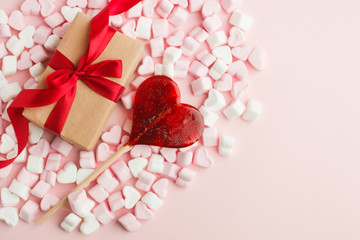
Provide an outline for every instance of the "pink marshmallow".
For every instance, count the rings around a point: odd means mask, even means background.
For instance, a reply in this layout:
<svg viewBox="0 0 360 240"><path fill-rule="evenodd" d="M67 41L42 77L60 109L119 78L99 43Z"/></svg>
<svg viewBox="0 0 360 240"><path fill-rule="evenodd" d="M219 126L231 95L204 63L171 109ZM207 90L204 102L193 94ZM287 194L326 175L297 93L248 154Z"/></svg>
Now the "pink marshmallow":
<svg viewBox="0 0 360 240"><path fill-rule="evenodd" d="M40 208L38 204L31 200L28 200L23 206L20 211L19 216L20 218L29 223L32 222L36 215L37 214L40 212Z"/></svg>
<svg viewBox="0 0 360 240"><path fill-rule="evenodd" d="M243 46L239 47L234 47L232 50L232 54L234 57L239 59L243 61L246 61L248 58L253 49L251 45L249 44L244 44Z"/></svg>
<svg viewBox="0 0 360 240"><path fill-rule="evenodd" d="M161 38L153 38L155 39L151 39L150 42L151 53L152 57L159 57L163 56L164 52L164 40Z"/></svg>
<svg viewBox="0 0 360 240"><path fill-rule="evenodd" d="M209 67L216 61L216 57L214 56L205 49L204 49L196 55L196 59L197 59L203 64L208 67Z"/></svg>
<svg viewBox="0 0 360 240"><path fill-rule="evenodd" d="M57 151L64 156L67 156L70 152L72 149L72 145L69 143L65 141L59 137L57 137L52 141L51 146L51 148Z"/></svg>
<svg viewBox="0 0 360 240"><path fill-rule="evenodd" d="M146 205L146 204L140 201L138 202L137 202L135 206L134 213L137 219L142 220L149 220L153 217L153 213Z"/></svg>
<svg viewBox="0 0 360 240"><path fill-rule="evenodd" d="M132 232L136 230L141 227L141 225L139 221L138 222L136 218L132 213L128 213L118 219L118 221L124 228L126 230L130 232Z"/></svg>
<svg viewBox="0 0 360 240"><path fill-rule="evenodd" d="M132 91L126 94L121 97L121 100L126 110L127 109L132 109L135 96L135 91Z"/></svg>
<svg viewBox="0 0 360 240"><path fill-rule="evenodd" d="M36 30L34 34L34 42L39 44L43 45L47 42L46 41L51 34L52 33L52 29L46 26L42 25L36 29Z"/></svg>
<svg viewBox="0 0 360 240"><path fill-rule="evenodd" d="M61 160L61 155L56 153L50 153L48 156L46 163L45 170L52 171L57 171L59 168Z"/></svg>
<svg viewBox="0 0 360 240"><path fill-rule="evenodd" d="M39 177L38 175L29 171L24 167L23 167L17 176L17 180L22 183L30 187L33 187L36 182L38 181Z"/></svg>
<svg viewBox="0 0 360 240"><path fill-rule="evenodd" d="M176 160L176 154L178 150L177 148L168 148L165 147L161 148L160 152L168 162L175 162Z"/></svg>
<svg viewBox="0 0 360 240"><path fill-rule="evenodd" d="M56 182L57 174L55 172L51 171L43 171L40 176L40 180L45 182L51 185L51 186L55 186Z"/></svg>
<svg viewBox="0 0 360 240"><path fill-rule="evenodd" d="M81 168L91 169L96 167L96 164L94 151L80 151L80 158L79 163Z"/></svg>
<svg viewBox="0 0 360 240"><path fill-rule="evenodd" d="M37 87L37 83L35 79L33 78L31 78L27 80L24 84L24 89L33 89Z"/></svg>
<svg viewBox="0 0 360 240"><path fill-rule="evenodd" d="M232 12L237 8L239 8L242 4L242 0L222 0L221 3L221 4L223 8L227 13L231 13Z"/></svg>
<svg viewBox="0 0 360 240"><path fill-rule="evenodd" d="M191 84L192 91L194 95L195 96L199 96L206 93L211 89L212 89L212 82L210 78L208 77L201 77L197 79L192 81Z"/></svg>
<svg viewBox="0 0 360 240"><path fill-rule="evenodd" d="M193 157L193 152L181 152L179 151L177 155L177 161L176 163L181 166L191 165L190 164L192 163Z"/></svg>
<svg viewBox="0 0 360 240"><path fill-rule="evenodd" d="M36 63L42 62L48 59L49 57L49 56L47 52L44 47L40 45L37 45L35 46L29 50L30 56L31 56L31 60Z"/></svg>
<svg viewBox="0 0 360 240"><path fill-rule="evenodd" d="M168 35L168 21L165 19L154 19L152 23L152 30L154 38L166 38Z"/></svg>
<svg viewBox="0 0 360 240"><path fill-rule="evenodd" d="M54 28L58 26L64 22L65 22L65 20L63 16L58 12L55 13L45 18L44 21L52 28Z"/></svg>
<svg viewBox="0 0 360 240"><path fill-rule="evenodd" d="M195 53L196 50L200 47L200 43L196 41L193 37L189 36L191 37L187 37L184 39L184 43L182 47L181 48L184 55L189 57L190 56Z"/></svg>
<svg viewBox="0 0 360 240"><path fill-rule="evenodd" d="M118 161L118 162L112 165L111 168L111 169L118 179L123 183L132 178L132 175L129 169L124 161Z"/></svg>
<svg viewBox="0 0 360 240"><path fill-rule="evenodd" d="M137 188L141 190L146 191L146 192L150 190L152 185L155 181L156 180L156 176L154 174L144 171L143 171L138 175L138 179L135 185Z"/></svg>
<svg viewBox="0 0 360 240"><path fill-rule="evenodd" d="M106 169L97 179L97 183L102 187L108 192L112 192L119 184L119 181L114 177L109 169Z"/></svg>
<svg viewBox="0 0 360 240"><path fill-rule="evenodd" d="M191 182L189 181L184 180L184 179L178 177L175 182L175 184L181 187L186 188L190 186Z"/></svg>
<svg viewBox="0 0 360 240"><path fill-rule="evenodd" d="M143 157L147 158L150 157L150 156L152 152L150 146L146 145L144 145L138 144L140 145L136 145L131 149L130 154L130 156L133 158Z"/></svg>
<svg viewBox="0 0 360 240"><path fill-rule="evenodd" d="M201 10L203 5L204 0L189 0L189 8L190 12L197 12Z"/></svg>
<svg viewBox="0 0 360 240"><path fill-rule="evenodd" d="M189 13L188 11L183 8L176 6L178 7L175 7L168 19L170 23L177 27L184 23L188 17Z"/></svg>
<svg viewBox="0 0 360 240"><path fill-rule="evenodd" d="M39 3L35 0L25 0L22 4L20 9L23 13L25 15L38 15L40 14L40 10L41 8Z"/></svg>
<svg viewBox="0 0 360 240"><path fill-rule="evenodd" d="M50 0L39 0L39 2L41 6L41 12L40 12L43 17L46 17L53 13L56 7L55 3Z"/></svg>
<svg viewBox="0 0 360 240"><path fill-rule="evenodd" d="M120 28L123 22L122 18L120 14L116 15L110 16L109 21L110 26L114 27L112 28L118 28L116 29Z"/></svg>
<svg viewBox="0 0 360 240"><path fill-rule="evenodd" d="M41 180L32 188L31 193L31 194L39 198L45 197L43 196L51 189L51 185L48 183L44 181Z"/></svg>
<svg viewBox="0 0 360 240"><path fill-rule="evenodd" d="M115 212L116 211L124 207L124 203L125 203L123 198L121 192L116 192L114 193L108 197L108 201L111 211Z"/></svg>
<svg viewBox="0 0 360 240"><path fill-rule="evenodd" d="M200 43L202 43L209 37L209 33L208 33L202 28L198 26L199 27L195 27L189 34L191 36L197 41Z"/></svg>
<svg viewBox="0 0 360 240"><path fill-rule="evenodd" d="M174 5L168 0L162 0L156 9L156 11L161 17L166 18L168 17L174 7Z"/></svg>
<svg viewBox="0 0 360 240"><path fill-rule="evenodd" d="M106 0L89 0L88 4L88 8L98 8L100 9L105 7L108 1Z"/></svg>
<svg viewBox="0 0 360 240"><path fill-rule="evenodd" d="M157 0L144 0L142 1L143 5L143 15L146 17L151 18L154 12L154 9L157 3Z"/></svg>
<svg viewBox="0 0 360 240"><path fill-rule="evenodd" d="M40 139L37 143L29 148L29 154L37 156L42 156L40 157L46 158L48 156L50 149L50 145L48 141L44 139Z"/></svg>
<svg viewBox="0 0 360 240"><path fill-rule="evenodd" d="M98 184L88 190L88 194L96 201L99 203L104 201L104 200L108 198L109 194L105 189Z"/></svg>
<svg viewBox="0 0 360 240"><path fill-rule="evenodd" d="M179 173L180 167L177 165L172 163L166 162L164 162L164 165L162 175L169 177L171 179L175 180L177 177L178 171Z"/></svg>
<svg viewBox="0 0 360 240"><path fill-rule="evenodd" d="M184 180L188 181L192 181L196 174L196 172L188 168L184 168L178 173L178 177L183 179Z"/></svg>
<svg viewBox="0 0 360 240"><path fill-rule="evenodd" d="M145 78L141 76L137 76L132 82L131 80L131 86L135 89L137 89L144 80L145 82ZM151 46L151 42L153 39L150 40L150 44Z"/></svg>
<svg viewBox="0 0 360 240"><path fill-rule="evenodd" d="M76 213L80 213L88 198L87 199L87 195L84 189L80 189L80 190L75 191L68 194L68 201L73 212Z"/></svg>
<svg viewBox="0 0 360 240"><path fill-rule="evenodd" d="M228 70L227 71L229 74L233 76L236 75L237 78L241 79L245 79L248 75L248 71L243 61L239 60L238 61L232 62L229 66Z"/></svg>
<svg viewBox="0 0 360 240"><path fill-rule="evenodd" d="M11 35L11 30L9 25L5 24L0 24L0 37L10 37Z"/></svg>
<svg viewBox="0 0 360 240"><path fill-rule="evenodd" d="M70 26L71 23L67 22L65 23L61 26L56 28L54 28L53 33L55 35L59 37L59 38L63 38L63 37L65 34L67 30Z"/></svg>
<svg viewBox="0 0 360 240"><path fill-rule="evenodd" d="M196 60L194 60L191 64L189 68L189 73L196 77L205 77L207 74L209 70L207 67L198 61Z"/></svg>
<svg viewBox="0 0 360 240"><path fill-rule="evenodd" d="M0 169L0 179L3 179L7 177L10 173L12 169L12 166L14 165L11 164L5 167Z"/></svg>
<svg viewBox="0 0 360 240"><path fill-rule="evenodd" d="M216 127L209 127L211 128L206 128L204 129L202 137L204 146L217 146L218 142L218 131Z"/></svg>
<svg viewBox="0 0 360 240"><path fill-rule="evenodd" d="M174 77L177 78L186 78L188 73L189 65L190 64L189 61L183 60L185 61L176 61L174 68Z"/></svg>
<svg viewBox="0 0 360 240"><path fill-rule="evenodd" d="M219 29L222 25L221 19L220 19L218 15L215 15L208 17L204 20L202 24L206 31L211 34L212 33Z"/></svg>
<svg viewBox="0 0 360 240"><path fill-rule="evenodd" d="M4 43L0 43L0 59L7 55L8 53L7 49L6 48ZM1 34L1 30L0 31L0 36ZM1 24L0 27L1 28Z"/></svg>
<svg viewBox="0 0 360 240"><path fill-rule="evenodd" d="M169 184L169 180L165 178L161 178L153 184L152 188L155 193L162 199L166 197L167 193L167 188Z"/></svg>
<svg viewBox="0 0 360 240"><path fill-rule="evenodd" d="M150 146L153 152L153 153L157 153L157 155L160 151L160 148L162 147L156 146Z"/></svg>
<svg viewBox="0 0 360 240"><path fill-rule="evenodd" d="M142 2L137 3L135 6L134 6L131 8L126 12L127 18L137 18L141 16L142 10Z"/></svg>
<svg viewBox="0 0 360 240"><path fill-rule="evenodd" d="M110 223L111 221L115 219L115 217L113 213L111 212L110 211L106 205L106 204L107 203L103 202L101 203L93 209L93 212L98 221L105 225L106 224Z"/></svg>

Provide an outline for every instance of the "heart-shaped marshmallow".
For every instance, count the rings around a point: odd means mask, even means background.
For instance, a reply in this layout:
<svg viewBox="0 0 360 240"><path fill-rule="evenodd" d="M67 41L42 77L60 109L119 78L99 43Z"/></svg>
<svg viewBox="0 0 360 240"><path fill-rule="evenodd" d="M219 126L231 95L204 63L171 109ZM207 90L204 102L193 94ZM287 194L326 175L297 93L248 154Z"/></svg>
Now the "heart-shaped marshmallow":
<svg viewBox="0 0 360 240"><path fill-rule="evenodd" d="M171 46L180 46L184 43L183 42L185 35L184 31L180 30L178 30L176 31L166 39L167 44Z"/></svg>
<svg viewBox="0 0 360 240"><path fill-rule="evenodd" d="M223 94L218 91L214 89L211 89L208 94L208 98L205 100L204 105L208 110L214 111L218 111L225 107L226 106L226 102L224 97Z"/></svg>
<svg viewBox="0 0 360 240"><path fill-rule="evenodd" d="M46 17L52 14L54 11L56 7L55 3L53 1L47 0L38 0L40 4L41 8L41 15L44 17Z"/></svg>
<svg viewBox="0 0 360 240"><path fill-rule="evenodd" d="M204 3L202 9L202 16L205 18L209 16L211 16L219 12L221 8L219 1L211 0L207 1L204 1Z"/></svg>
<svg viewBox="0 0 360 240"><path fill-rule="evenodd" d="M208 151L205 147L200 147L195 151L194 158L193 162L197 165L203 167L210 167L213 165L213 161L212 158L210 158Z"/></svg>
<svg viewBox="0 0 360 240"><path fill-rule="evenodd" d="M5 167L0 169L0 179L2 179L6 178L9 174L11 172L12 168L13 165L11 164ZM4 158L0 158L0 161L5 160ZM11 158L6 158L9 159Z"/></svg>
<svg viewBox="0 0 360 240"><path fill-rule="evenodd" d="M43 211L47 211L53 206L57 204L59 200L59 198L51 194L46 194L42 199L40 205L40 209Z"/></svg>
<svg viewBox="0 0 360 240"><path fill-rule="evenodd" d="M135 145L131 150L130 154L132 158L136 158L141 157L147 158L151 156L152 151L149 145L143 145L139 144L141 145Z"/></svg>
<svg viewBox="0 0 360 240"><path fill-rule="evenodd" d="M12 12L9 18L8 23L13 29L20 31L23 29L24 29L25 25L24 17L23 13L17 10L16 10Z"/></svg>
<svg viewBox="0 0 360 240"><path fill-rule="evenodd" d="M1 189L1 202L4 207L8 207L17 205L19 203L20 199L18 196L12 193L11 193L9 189L4 187L4 188Z"/></svg>
<svg viewBox="0 0 360 240"><path fill-rule="evenodd" d="M165 198L165 197L167 194L167 188L169 184L169 180L166 178L161 178L153 184L152 188L155 193L161 198Z"/></svg>
<svg viewBox="0 0 360 240"><path fill-rule="evenodd" d="M64 17L68 22L72 22L74 19L78 12L82 12L82 9L80 8L74 7L76 8L72 8L68 6L65 6L61 8L61 12Z"/></svg>
<svg viewBox="0 0 360 240"><path fill-rule="evenodd" d="M153 59L149 56L145 56L143 60L142 65L139 66L138 70L138 74L143 75L148 75L154 73L154 64Z"/></svg>
<svg viewBox="0 0 360 240"><path fill-rule="evenodd" d="M212 50L212 54L219 59L220 59L227 64L230 64L232 61L232 54L229 46L220 46L218 47L217 47Z"/></svg>
<svg viewBox="0 0 360 240"><path fill-rule="evenodd" d="M32 48L34 46L34 42L33 38L35 31L35 27L30 25L30 26L25 27L19 34L19 39L23 40L24 43L26 48Z"/></svg>
<svg viewBox="0 0 360 240"><path fill-rule="evenodd" d="M109 132L107 132L103 133L101 137L103 141L109 144L111 144L116 145L120 143L121 133L121 127L118 125L116 125L112 127Z"/></svg>
<svg viewBox="0 0 360 240"><path fill-rule="evenodd" d="M63 170L60 170L57 176L57 181L60 183L66 184L69 183L73 183L76 181L77 175L77 168L75 164L71 162L68 162L65 166Z"/></svg>
<svg viewBox="0 0 360 240"><path fill-rule="evenodd" d="M8 134L4 133L1 138L0 153L4 154L9 152L14 149L14 148L16 144L14 141Z"/></svg>
<svg viewBox="0 0 360 240"><path fill-rule="evenodd" d="M102 162L107 160L110 156L114 154L114 152L109 150L109 145L105 143L100 143L102 144L99 144L96 150L96 157L97 161L98 161Z"/></svg>
<svg viewBox="0 0 360 240"><path fill-rule="evenodd" d="M21 8L20 8L24 15L38 15L40 14L40 10L41 8L39 3L35 0L26 0L22 3Z"/></svg>
<svg viewBox="0 0 360 240"><path fill-rule="evenodd" d="M229 67L228 69L228 73L232 75L236 75L237 78L242 79L248 78L247 77L248 75L248 71L243 61L239 60L238 61L232 62Z"/></svg>
<svg viewBox="0 0 360 240"><path fill-rule="evenodd" d="M245 61L249 58L248 57L252 51L253 48L252 47L250 44L244 44L243 46L239 47L234 47L232 50L232 55L236 58L241 59L239 60Z"/></svg>
<svg viewBox="0 0 360 240"><path fill-rule="evenodd" d="M123 195L125 199L125 203L124 205L126 209L130 209L134 207L136 203L140 200L141 196L141 195L134 187L130 186L125 186L123 189Z"/></svg>
<svg viewBox="0 0 360 240"><path fill-rule="evenodd" d="M136 34L135 29L136 24L135 20L130 20L121 27L121 32L122 30L123 34L127 35L127 36L132 38L136 38Z"/></svg>
<svg viewBox="0 0 360 240"><path fill-rule="evenodd" d="M67 0L67 5L71 7L76 7L85 8L87 5L87 0Z"/></svg>
<svg viewBox="0 0 360 240"><path fill-rule="evenodd" d="M245 41L245 36L242 31L238 28L236 27L232 27L230 30L230 35L228 39L228 45L232 47L238 46L239 45Z"/></svg>
<svg viewBox="0 0 360 240"><path fill-rule="evenodd" d="M43 134L44 133L44 129L39 127L32 123L29 123L29 143L34 144L38 142Z"/></svg>
<svg viewBox="0 0 360 240"><path fill-rule="evenodd" d="M50 145L48 141L44 139L40 139L37 144L29 148L29 152L31 155L40 156L44 158L46 158L49 153L50 149Z"/></svg>
<svg viewBox="0 0 360 240"><path fill-rule="evenodd" d="M170 2L176 5L178 5L183 8L187 8L188 6L188 0L170 0Z"/></svg>
<svg viewBox="0 0 360 240"><path fill-rule="evenodd" d="M233 87L231 93L232 97L236 99L238 99L240 97L244 90L245 91L248 87L248 83L244 81L236 81L238 82L234 82Z"/></svg>
<svg viewBox="0 0 360 240"><path fill-rule="evenodd" d="M29 68L33 65L31 60L30 57L30 53L28 51L24 51L20 56L20 58L18 62L17 63L17 69L20 70L24 70Z"/></svg>
<svg viewBox="0 0 360 240"><path fill-rule="evenodd" d="M248 58L249 63L257 70L261 71L262 70L265 68L265 53L264 49L260 48L255 48L251 53L249 57Z"/></svg>
<svg viewBox="0 0 360 240"><path fill-rule="evenodd" d="M141 157L137 158L136 158L129 161L128 164L130 170L133 175L133 176L137 178L140 172L147 166L148 162L149 161L145 158Z"/></svg>
<svg viewBox="0 0 360 240"><path fill-rule="evenodd" d="M221 79L217 81L215 81L214 86L215 89L221 92L228 91L230 91L232 88L232 76L230 74L226 73L221 77Z"/></svg>
<svg viewBox="0 0 360 240"><path fill-rule="evenodd" d="M18 209L14 207L2 207L4 208L0 208L0 220L4 220L8 225L12 226L16 226L19 220L18 211Z"/></svg>
<svg viewBox="0 0 360 240"><path fill-rule="evenodd" d="M68 22L65 23L61 26L56 28L55 27L53 31L54 35L56 35L61 38L63 38L63 37L65 34L67 30L70 26L70 23Z"/></svg>
<svg viewBox="0 0 360 240"><path fill-rule="evenodd" d="M84 234L88 235L96 231L100 228L100 225L94 214L90 213L85 217L83 222L80 226L80 231Z"/></svg>
<svg viewBox="0 0 360 240"><path fill-rule="evenodd" d="M140 220L150 220L153 216L153 212L149 209L147 207L144 203L140 201L141 202L137 202L135 206L135 210L134 210L136 218Z"/></svg>

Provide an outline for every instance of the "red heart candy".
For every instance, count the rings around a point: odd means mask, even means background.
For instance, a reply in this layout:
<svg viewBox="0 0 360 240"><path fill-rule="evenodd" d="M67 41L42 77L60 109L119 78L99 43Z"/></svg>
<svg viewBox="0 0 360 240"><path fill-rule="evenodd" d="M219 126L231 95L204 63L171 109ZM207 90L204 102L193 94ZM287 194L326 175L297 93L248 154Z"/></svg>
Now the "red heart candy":
<svg viewBox="0 0 360 240"><path fill-rule="evenodd" d="M180 92L176 83L169 78L164 76L153 76L144 81L139 87L135 95L133 115L133 125L129 140L129 145L141 144L145 144L166 147L180 148L192 145L200 138L203 132L204 124L203 118L201 114L195 107L185 104L180 104Z"/></svg>

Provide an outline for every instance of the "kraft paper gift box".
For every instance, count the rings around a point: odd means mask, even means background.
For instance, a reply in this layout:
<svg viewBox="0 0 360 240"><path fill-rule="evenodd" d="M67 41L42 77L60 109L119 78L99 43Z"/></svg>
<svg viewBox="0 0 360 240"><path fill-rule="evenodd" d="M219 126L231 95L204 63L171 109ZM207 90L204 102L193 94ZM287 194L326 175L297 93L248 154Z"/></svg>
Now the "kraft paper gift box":
<svg viewBox="0 0 360 240"><path fill-rule="evenodd" d="M85 150L92 150L103 130L106 123L117 103L114 102L98 94L83 82L79 79L77 83L77 87L76 96L60 136L65 140ZM122 78L107 78L125 87L126 87L142 56L143 46L140 42L124 35L117 31L103 52L94 62L95 63L107 60L112 60L121 59L122 63ZM90 36L90 28L91 18L84 14L78 13L62 40L57 49L72 62L76 65L88 48ZM48 117L55 105L56 104L35 108L25 108L23 114L28 120L43 128ZM40 80L37 88L42 89L46 88L46 77L55 70L48 66Z"/></svg>

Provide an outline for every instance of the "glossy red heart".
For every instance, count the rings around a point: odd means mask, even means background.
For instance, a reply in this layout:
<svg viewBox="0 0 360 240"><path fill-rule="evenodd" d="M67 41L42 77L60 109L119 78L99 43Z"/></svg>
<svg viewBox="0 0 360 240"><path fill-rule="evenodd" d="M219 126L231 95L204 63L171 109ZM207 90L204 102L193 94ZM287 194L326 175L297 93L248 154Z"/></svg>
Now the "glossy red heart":
<svg viewBox="0 0 360 240"><path fill-rule="evenodd" d="M145 144L166 147L182 148L191 145L199 140L203 132L204 126L203 118L200 112L194 107L190 105L180 103L180 92L176 82L165 76L153 76L144 81L139 87L135 96L133 114L133 122L132 129L129 140L129 145L141 144Z"/></svg>

